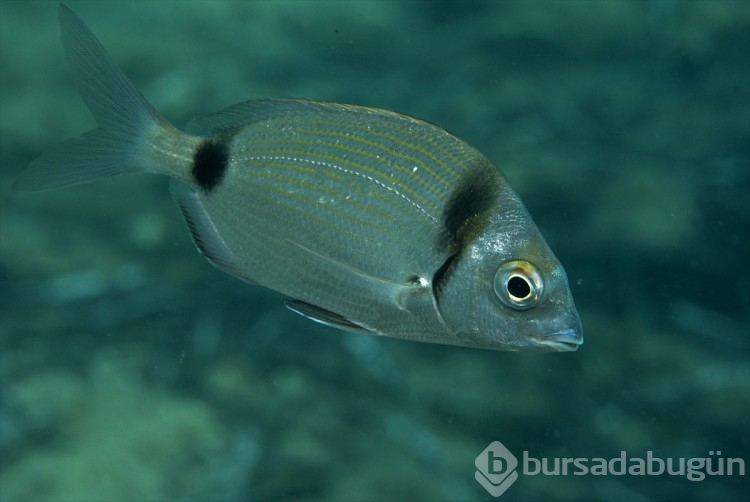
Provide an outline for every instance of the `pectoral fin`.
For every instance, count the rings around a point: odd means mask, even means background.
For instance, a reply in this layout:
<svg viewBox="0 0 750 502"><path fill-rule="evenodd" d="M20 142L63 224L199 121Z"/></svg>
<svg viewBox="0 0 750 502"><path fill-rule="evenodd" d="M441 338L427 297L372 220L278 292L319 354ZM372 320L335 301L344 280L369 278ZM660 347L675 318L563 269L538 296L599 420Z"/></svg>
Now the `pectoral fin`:
<svg viewBox="0 0 750 502"><path fill-rule="evenodd" d="M325 325L344 330L362 333L372 334L372 331L352 322L340 315L299 300L291 300L285 302L286 307L295 312L314 321Z"/></svg>

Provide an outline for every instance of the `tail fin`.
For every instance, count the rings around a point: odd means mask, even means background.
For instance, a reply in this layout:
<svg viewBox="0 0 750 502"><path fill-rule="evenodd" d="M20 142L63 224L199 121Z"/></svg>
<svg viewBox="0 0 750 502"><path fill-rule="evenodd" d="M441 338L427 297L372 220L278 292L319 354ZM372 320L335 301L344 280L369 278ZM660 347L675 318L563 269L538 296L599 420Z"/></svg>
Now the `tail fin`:
<svg viewBox="0 0 750 502"><path fill-rule="evenodd" d="M59 17L63 47L77 87L99 127L78 138L68 140L31 162L13 183L13 189L24 191L40 191L85 183L108 177L149 171L149 166L139 165L142 150L159 126L167 123L146 100L114 63L103 47L81 19L65 5L59 5Z"/></svg>

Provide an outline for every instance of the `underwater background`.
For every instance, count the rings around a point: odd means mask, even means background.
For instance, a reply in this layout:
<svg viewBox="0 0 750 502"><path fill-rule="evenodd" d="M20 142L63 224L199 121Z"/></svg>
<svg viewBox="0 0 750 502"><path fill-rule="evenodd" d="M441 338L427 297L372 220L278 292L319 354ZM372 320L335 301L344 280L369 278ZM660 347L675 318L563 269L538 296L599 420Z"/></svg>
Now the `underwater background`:
<svg viewBox="0 0 750 502"><path fill-rule="evenodd" d="M29 161L55 144L95 126L66 69L57 27L57 1L0 1L0 501L204 501L329 500L462 501L495 500L475 479L475 459L492 441L501 441L516 457L614 459L626 451L628 457L750 459L750 2L713 0L523 0L490 2L304 1L191 1L69 2L145 96L176 125L249 98L296 97L388 108L436 123L476 146L504 171L568 273L587 341L578 352L554 354L506 353L415 343L343 332L310 322L284 308L281 295L238 281L211 266L195 250L161 176L133 176L46 193L11 193L10 183ZM501 500L748 500L748 473L691 480L685 475L527 475L522 472Z"/></svg>

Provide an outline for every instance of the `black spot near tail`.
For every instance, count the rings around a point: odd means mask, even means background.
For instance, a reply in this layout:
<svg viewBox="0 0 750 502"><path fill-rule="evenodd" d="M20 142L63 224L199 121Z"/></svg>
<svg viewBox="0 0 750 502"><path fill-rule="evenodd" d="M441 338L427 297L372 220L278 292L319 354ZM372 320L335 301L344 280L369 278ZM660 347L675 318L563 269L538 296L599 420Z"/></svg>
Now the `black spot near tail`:
<svg viewBox="0 0 750 502"><path fill-rule="evenodd" d="M229 160L229 150L227 142L221 139L212 138L206 140L197 147L193 160L192 175L198 185L203 191L208 192L215 188L225 175Z"/></svg>

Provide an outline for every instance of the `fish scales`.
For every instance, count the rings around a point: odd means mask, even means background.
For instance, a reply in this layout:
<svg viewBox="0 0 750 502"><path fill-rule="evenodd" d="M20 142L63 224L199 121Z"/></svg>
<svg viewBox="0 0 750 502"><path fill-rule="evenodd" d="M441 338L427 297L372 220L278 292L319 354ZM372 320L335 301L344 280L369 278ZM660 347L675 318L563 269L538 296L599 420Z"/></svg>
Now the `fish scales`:
<svg viewBox="0 0 750 502"><path fill-rule="evenodd" d="M320 155L322 164L347 165L364 177L369 176L387 186L399 186L405 196L413 198L415 202L433 210L432 216L436 219L437 206L447 200L445 194L462 173L456 171L455 167L461 167L458 161L465 163L466 159L461 157L461 142L446 134L438 144L430 134L417 134L426 129L426 133L432 132L432 128L426 124L411 120L407 123L401 118L392 114L375 114L365 109L358 114L356 108L348 107L341 110L354 118L337 114L308 113L295 119L291 134L264 139L270 148L276 141L283 144L280 151L292 151L297 158L313 155ZM410 143L406 143L397 136L410 133ZM438 149L443 158L430 153L426 147ZM452 157L453 166L445 160ZM332 121L323 121L332 115ZM300 150L294 151L296 145Z"/></svg>
<svg viewBox="0 0 750 502"><path fill-rule="evenodd" d="M215 266L239 278L286 294L288 308L313 320L347 330L420 341L499 350L571 351L582 343L582 330L564 270L545 242L522 203L498 169L472 146L433 124L390 111L359 106L288 99L265 99L236 104L215 114L194 118L182 131L173 126L154 109L121 72L86 25L66 6L59 7L63 46L76 83L99 127L50 150L33 161L14 183L16 190L47 190L125 174L152 173L170 176L170 189L198 250Z"/></svg>
<svg viewBox="0 0 750 502"><path fill-rule="evenodd" d="M319 249L330 244L330 255L340 259L358 251L361 259L354 265L369 273L382 273L389 279L403 281L406 276L431 272L444 261L447 248L438 246L446 241L442 219L446 203L458 182L454 179L439 184L430 178L429 171L438 172L441 166L427 166L431 159L418 159L423 168L415 170L390 149L389 143L378 143L380 159L371 154L374 142L361 143L356 130L347 132L342 141L327 141L324 149L313 149L320 141L319 129L334 127L325 122L319 125L316 113L308 113L293 120L283 119L284 124L291 122L294 126L277 127L273 124L259 123L233 137L232 143L244 145L229 167L241 187L243 199L258 202L247 210L263 220L280 223L291 235L310 234L304 242L321 241ZM369 113L358 124L363 131L383 126L377 122L381 117ZM362 249L374 236L379 236L377 246L366 252ZM428 124L411 121L408 129L432 129ZM353 237L344 241L327 239L329 233ZM460 148L459 140L445 134L445 140L455 144ZM364 144L369 150L348 147L349 143ZM411 272L387 271L395 265ZM383 258L382 265L373 261L373 254ZM467 174L455 168L453 176ZM317 221L320 226L311 227L310 219ZM284 205L286 210L279 212L278 207ZM405 121L394 118L397 125ZM339 121L335 127L341 129L343 125ZM313 121L313 127L306 126L309 121ZM235 184L227 183L227 190ZM263 138L256 137L256 130ZM374 123L371 127L368 118Z"/></svg>

